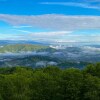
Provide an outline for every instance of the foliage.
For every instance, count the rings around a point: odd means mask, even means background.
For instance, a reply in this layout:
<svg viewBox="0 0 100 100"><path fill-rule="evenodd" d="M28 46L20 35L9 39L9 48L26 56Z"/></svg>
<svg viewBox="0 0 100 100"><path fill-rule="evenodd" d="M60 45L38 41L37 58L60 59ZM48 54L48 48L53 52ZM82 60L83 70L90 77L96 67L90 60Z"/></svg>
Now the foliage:
<svg viewBox="0 0 100 100"><path fill-rule="evenodd" d="M0 100L100 100L100 63L93 65L89 65L85 68L82 70L75 68L60 69L60 68L52 66L50 66L42 68L36 68L36 69L25 67L13 67L9 68L9 67L4 68L0 68Z"/></svg>

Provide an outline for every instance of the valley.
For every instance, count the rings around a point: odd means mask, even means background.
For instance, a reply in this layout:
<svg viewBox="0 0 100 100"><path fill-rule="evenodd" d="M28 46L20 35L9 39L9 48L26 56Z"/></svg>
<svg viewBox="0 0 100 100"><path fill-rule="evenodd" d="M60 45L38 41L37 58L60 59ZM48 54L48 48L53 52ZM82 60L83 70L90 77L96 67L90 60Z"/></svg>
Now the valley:
<svg viewBox="0 0 100 100"><path fill-rule="evenodd" d="M53 65L54 66L59 66L61 68L66 68L73 67L82 69L85 66L91 63L93 63L100 62L100 45L86 45L82 46L70 45L72 46L67 45L63 45L45 44L45 45L41 43L42 44L35 42L30 42L30 44L25 41L17 42L12 42L10 41L6 43L6 40L5 42L3 41L0 47L0 67L10 67L19 66L34 67L32 68L40 67L44 67Z"/></svg>

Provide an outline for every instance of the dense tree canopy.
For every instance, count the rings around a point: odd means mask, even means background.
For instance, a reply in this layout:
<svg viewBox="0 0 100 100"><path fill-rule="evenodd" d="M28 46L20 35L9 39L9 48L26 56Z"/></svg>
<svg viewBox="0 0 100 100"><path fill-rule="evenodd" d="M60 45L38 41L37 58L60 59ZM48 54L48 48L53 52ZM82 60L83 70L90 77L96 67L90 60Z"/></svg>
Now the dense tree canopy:
<svg viewBox="0 0 100 100"><path fill-rule="evenodd" d="M93 65L89 65L85 68L82 70L74 68L62 69L61 69L57 67L49 66L49 67L33 69L34 68L20 67L4 68L0 68L0 100L100 100L100 63Z"/></svg>

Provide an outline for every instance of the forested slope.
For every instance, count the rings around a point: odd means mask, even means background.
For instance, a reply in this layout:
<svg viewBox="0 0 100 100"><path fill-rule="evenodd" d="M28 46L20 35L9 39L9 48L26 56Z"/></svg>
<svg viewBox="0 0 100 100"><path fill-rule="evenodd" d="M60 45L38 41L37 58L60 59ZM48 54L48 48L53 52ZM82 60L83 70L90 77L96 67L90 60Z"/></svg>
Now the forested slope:
<svg viewBox="0 0 100 100"><path fill-rule="evenodd" d="M26 51L33 51L44 50L48 48L48 46L37 45L29 44L13 44L11 45L5 45L0 47L0 53L4 53L9 52L14 53L18 53L22 51L23 52L24 51L28 52Z"/></svg>

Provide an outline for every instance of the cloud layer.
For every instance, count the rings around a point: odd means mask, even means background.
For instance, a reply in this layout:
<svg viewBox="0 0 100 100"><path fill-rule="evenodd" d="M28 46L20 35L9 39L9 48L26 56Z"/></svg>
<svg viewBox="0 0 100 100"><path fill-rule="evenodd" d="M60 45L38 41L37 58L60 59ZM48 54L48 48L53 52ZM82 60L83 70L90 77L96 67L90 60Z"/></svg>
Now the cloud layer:
<svg viewBox="0 0 100 100"><path fill-rule="evenodd" d="M0 20L6 22L15 26L22 25L27 25L31 26L36 27L47 29L55 30L60 31L76 30L85 29L100 29L100 16L72 16L62 15L52 14L42 15L32 16L34 15L28 16L24 16L14 15L0 14Z"/></svg>
<svg viewBox="0 0 100 100"><path fill-rule="evenodd" d="M100 33L93 33L92 31L88 31L85 33L81 33L83 29L100 29L100 17L98 16L72 16L62 15L52 14L42 15L32 16L34 15L29 16L11 15L4 14L0 14L0 20L3 21L12 25L12 29L9 30L16 31L16 33L16 34L8 33L10 34L0 34L0 39L17 40L31 40L40 41L59 42L100 42ZM32 28L34 27L46 29L50 29L50 31L44 32L33 32L29 30L26 29L28 28ZM78 34L77 32L75 33L76 30L79 30ZM19 33L18 35L17 32ZM87 33L88 32L90 33Z"/></svg>

